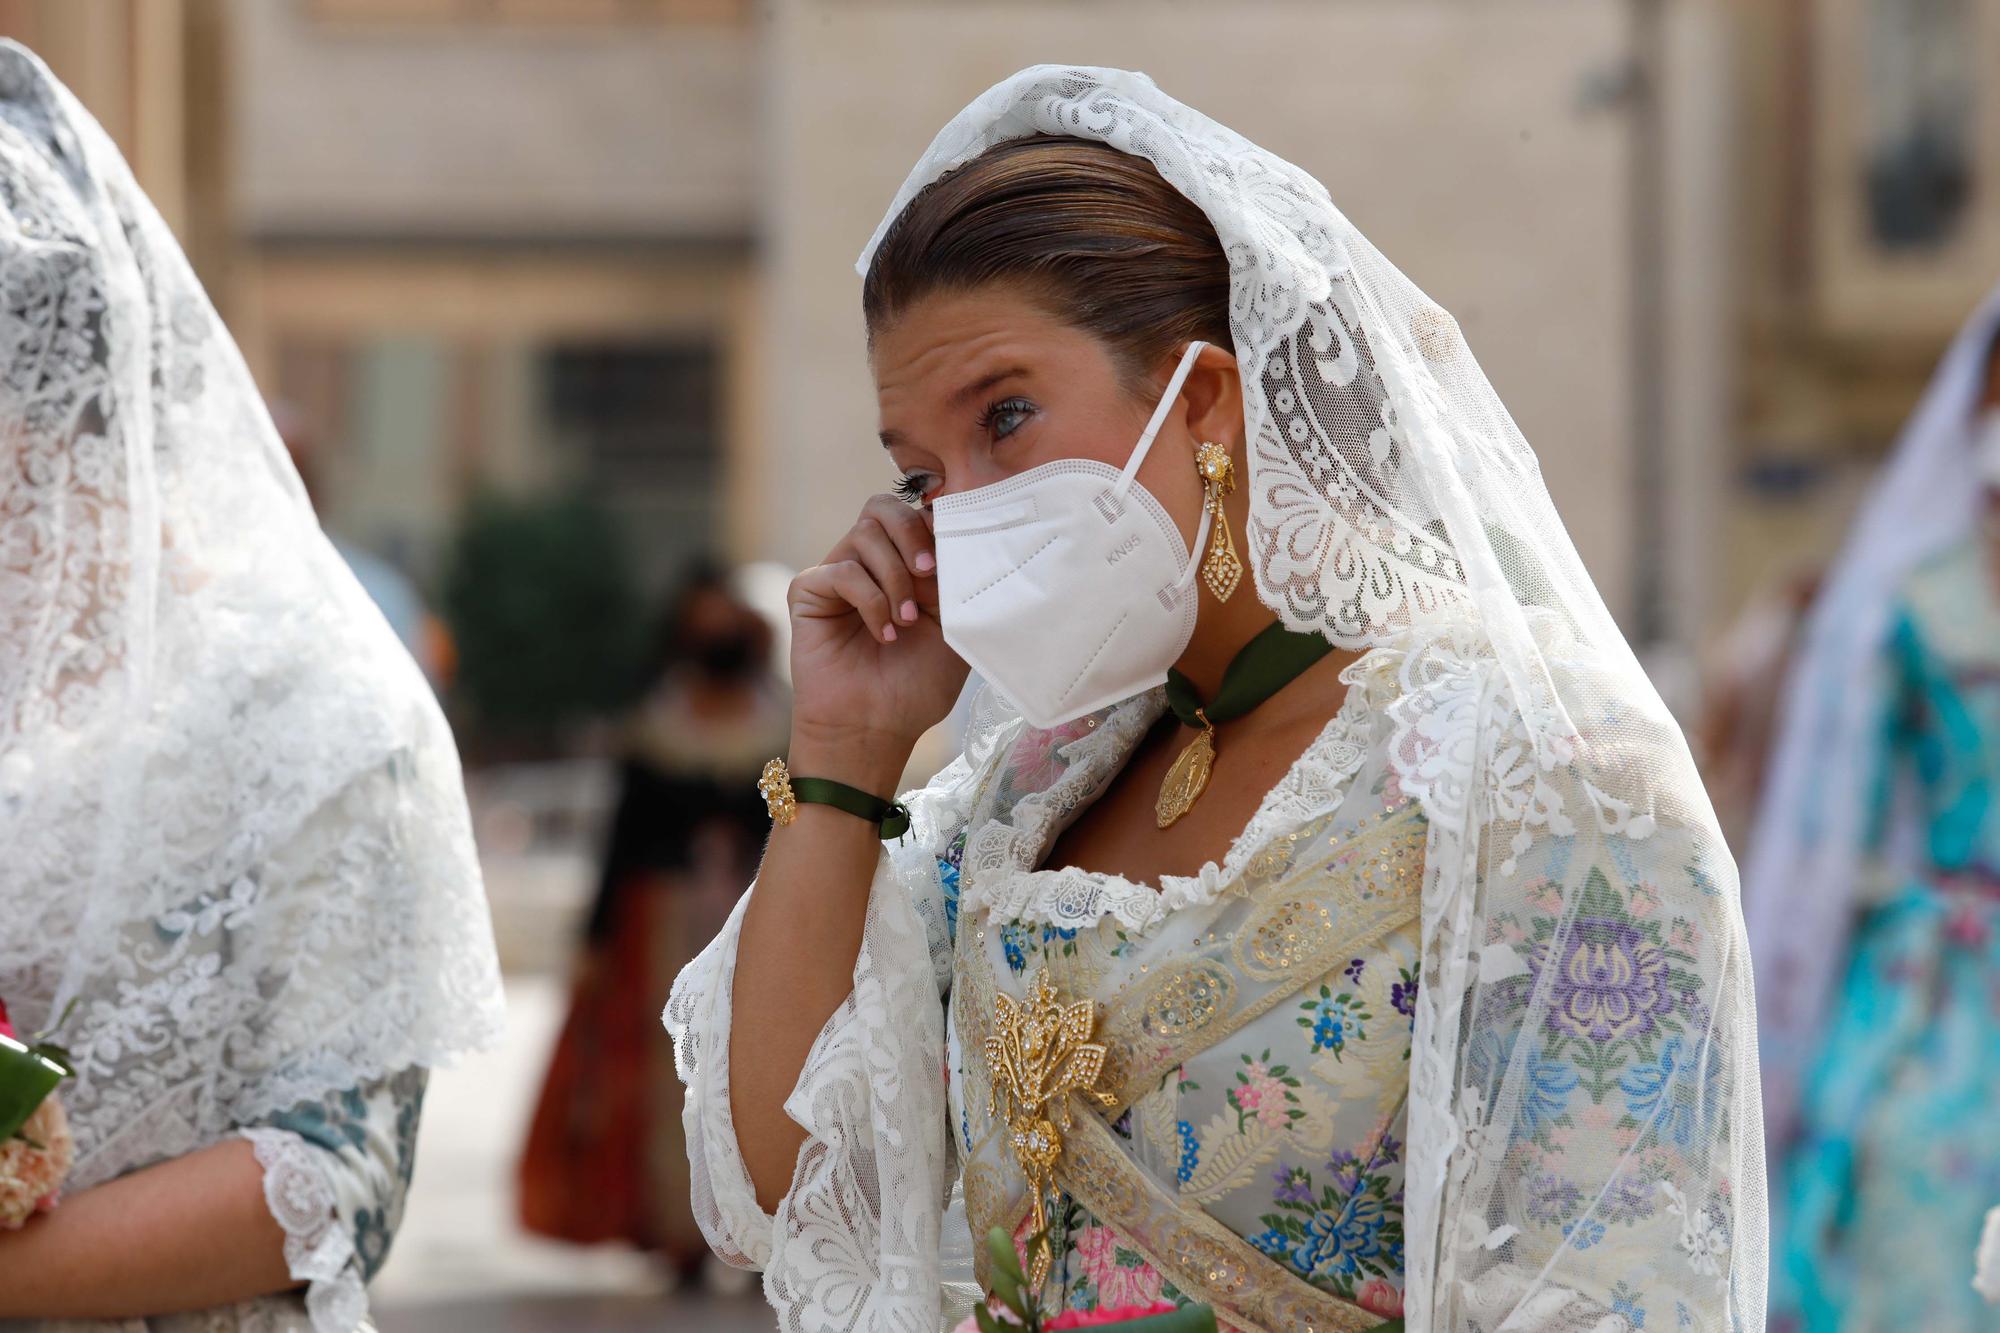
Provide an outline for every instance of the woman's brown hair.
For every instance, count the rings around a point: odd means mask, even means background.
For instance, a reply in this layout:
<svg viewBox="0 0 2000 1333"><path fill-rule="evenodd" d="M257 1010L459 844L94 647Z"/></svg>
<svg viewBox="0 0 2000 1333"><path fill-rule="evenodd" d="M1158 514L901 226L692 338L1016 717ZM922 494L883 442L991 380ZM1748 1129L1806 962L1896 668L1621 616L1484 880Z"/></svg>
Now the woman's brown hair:
<svg viewBox="0 0 2000 1333"><path fill-rule="evenodd" d="M1059 319L1104 340L1137 394L1162 363L1195 339L1230 349L1228 259L1208 218L1146 160L1092 140L1037 135L997 145L919 192L887 230L871 261L863 286L863 313L871 337L918 301L931 294L972 290L995 283L1013 286Z"/></svg>

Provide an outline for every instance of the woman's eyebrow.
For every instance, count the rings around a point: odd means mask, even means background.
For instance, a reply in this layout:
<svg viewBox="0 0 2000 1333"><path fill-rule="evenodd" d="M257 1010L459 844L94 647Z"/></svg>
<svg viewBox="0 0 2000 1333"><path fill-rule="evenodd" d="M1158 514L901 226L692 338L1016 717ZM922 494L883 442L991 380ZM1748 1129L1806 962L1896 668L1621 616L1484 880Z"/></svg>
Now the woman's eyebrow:
<svg viewBox="0 0 2000 1333"><path fill-rule="evenodd" d="M948 401L952 407L957 407L1002 383L1013 378L1029 376L1030 371L1024 366L1013 366L990 373L959 388L951 394ZM892 429L884 429L878 432L878 437L884 449L892 449L905 442L901 432Z"/></svg>
<svg viewBox="0 0 2000 1333"><path fill-rule="evenodd" d="M991 373L962 387L953 393L949 401L954 406L958 406L1011 378L1028 376L1029 372L1026 367L1014 366Z"/></svg>

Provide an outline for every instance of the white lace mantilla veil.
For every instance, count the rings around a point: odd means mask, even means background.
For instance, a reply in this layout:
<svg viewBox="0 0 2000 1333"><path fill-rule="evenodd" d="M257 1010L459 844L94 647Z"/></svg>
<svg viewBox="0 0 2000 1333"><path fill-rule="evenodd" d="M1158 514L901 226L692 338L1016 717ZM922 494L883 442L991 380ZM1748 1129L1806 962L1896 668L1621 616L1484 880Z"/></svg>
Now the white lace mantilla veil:
<svg viewBox="0 0 2000 1333"><path fill-rule="evenodd" d="M1843 965L1862 880L1885 692L1885 649L1894 601L1918 565L1971 535L1986 491L1977 470L1972 432L1989 351L2000 334L2000 288L1996 288L1970 317L1941 361L1827 578L1811 612L1782 692L1779 726L1745 866L1746 903L1756 957L1767 1127L1775 1149L1794 1131L1802 1077L1821 1031L1832 984ZM1879 839L1879 855L1890 864L1911 852L1907 807L1899 807Z"/></svg>
<svg viewBox="0 0 2000 1333"><path fill-rule="evenodd" d="M212 1143L279 1110L491 1043L503 1026L495 953L452 738L428 686L320 530L246 367L176 244L104 132L30 51L0 41L0 839L0 990L21 1030L36 1031L74 1005L61 1031L79 1070L63 1094L77 1137L76 1190Z"/></svg>
<svg viewBox="0 0 2000 1333"><path fill-rule="evenodd" d="M1609 616L1555 513L1533 455L1446 314L1379 255L1307 174L1160 92L1143 74L1045 65L1022 71L980 96L941 131L896 197L860 264L919 190L999 142L1039 133L1090 138L1148 159L1212 221L1232 266L1231 323L1245 394L1250 486L1249 553L1256 593L1289 627L1369 652L1348 674L1384 701L1395 780L1429 817L1420 917L1422 968L1410 1078L1405 1216L1408 1328L1426 1333L1629 1331L1620 1303L1659 1292L1667 1327L1760 1331L1765 1297L1764 1174L1750 974L1733 867L1681 735ZM767 1264L766 1289L794 1327L920 1328L936 1316L937 1220L947 1136L917 1118L942 1101L927 1043L943 1037L926 1007L921 922L907 979L881 970L903 910L877 883L850 1005L857 1084L824 1079L818 1047L788 1108L812 1133L793 1186L815 1186L823 1160L847 1152L855 1181L783 1210L775 1258L761 1242L736 1257ZM711 1158L728 1131L725 1094L701 1091L726 1073L727 1051L689 1041L728 988L727 966L700 972L709 994L678 986L670 1010L691 1092L690 1142ZM1559 1235L1548 1220L1544 1159L1550 1050L1569 1052L1558 1078L1592 1078L1609 1104L1643 1107L1636 1130L1564 1118L1560 1190L1574 1189L1579 1213ZM919 847L964 813L963 788L1009 731L976 719L968 754L911 802ZM703 1200L712 1234L754 1235L741 1184ZM1648 1218L1658 1245L1621 1244L1602 1222ZM936 872L892 848L892 871L910 884ZM793 1292L812 1292L816 1312L802 1319Z"/></svg>

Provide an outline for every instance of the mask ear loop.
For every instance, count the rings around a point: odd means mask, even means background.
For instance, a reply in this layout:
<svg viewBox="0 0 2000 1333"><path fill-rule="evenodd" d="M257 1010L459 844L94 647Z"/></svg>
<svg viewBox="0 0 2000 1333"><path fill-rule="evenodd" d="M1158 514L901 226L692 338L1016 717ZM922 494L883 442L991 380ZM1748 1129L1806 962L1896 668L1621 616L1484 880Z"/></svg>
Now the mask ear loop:
<svg viewBox="0 0 2000 1333"><path fill-rule="evenodd" d="M1126 496L1196 361L1206 343L1196 339L1187 347L1126 466L1111 489L1099 497L1096 505L1107 520L1114 519L1122 511ZM1187 566L1175 582L1159 590L1157 594L1163 606L1170 611L1176 610L1192 584L1210 533L1213 517L1209 506L1205 503Z"/></svg>
<svg viewBox="0 0 2000 1333"><path fill-rule="evenodd" d="M1163 394L1118 480L1108 494L1113 513L1122 508L1126 495L1178 396L1200 352L1207 344L1197 340L1190 343L1169 381Z"/></svg>

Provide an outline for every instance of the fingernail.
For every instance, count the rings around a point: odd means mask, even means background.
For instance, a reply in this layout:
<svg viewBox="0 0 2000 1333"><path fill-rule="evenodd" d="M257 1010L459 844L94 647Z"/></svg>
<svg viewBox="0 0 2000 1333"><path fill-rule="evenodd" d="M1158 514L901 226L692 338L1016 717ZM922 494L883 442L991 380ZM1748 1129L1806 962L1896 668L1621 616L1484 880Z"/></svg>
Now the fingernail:
<svg viewBox="0 0 2000 1333"><path fill-rule="evenodd" d="M935 567L935 560L932 554L928 552L920 552L915 557L913 563L915 570L920 573L930 573Z"/></svg>
<svg viewBox="0 0 2000 1333"><path fill-rule="evenodd" d="M885 642L894 641L897 637L897 633L893 625L883 627L882 637Z"/></svg>
<svg viewBox="0 0 2000 1333"><path fill-rule="evenodd" d="M918 619L919 609L914 600L906 600L900 609L900 615L902 620L907 623L913 623Z"/></svg>

